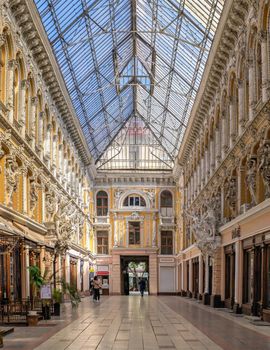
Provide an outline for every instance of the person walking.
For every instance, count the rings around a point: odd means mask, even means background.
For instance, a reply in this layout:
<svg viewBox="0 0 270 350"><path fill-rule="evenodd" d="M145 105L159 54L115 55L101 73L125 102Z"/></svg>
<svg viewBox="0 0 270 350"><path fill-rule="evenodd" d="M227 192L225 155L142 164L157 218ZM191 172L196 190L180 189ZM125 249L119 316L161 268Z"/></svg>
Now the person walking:
<svg viewBox="0 0 270 350"><path fill-rule="evenodd" d="M146 284L144 279L142 277L139 282L139 284L141 296L142 297L144 296L144 292L146 288Z"/></svg>
<svg viewBox="0 0 270 350"><path fill-rule="evenodd" d="M93 286L94 282L93 284L93 278L91 278L89 287L90 293L90 297L91 295L94 299L94 293Z"/></svg>
<svg viewBox="0 0 270 350"><path fill-rule="evenodd" d="M100 300L100 295L101 283L98 277L99 276L95 276L93 282L93 286L94 296L93 298L94 302L99 302Z"/></svg>

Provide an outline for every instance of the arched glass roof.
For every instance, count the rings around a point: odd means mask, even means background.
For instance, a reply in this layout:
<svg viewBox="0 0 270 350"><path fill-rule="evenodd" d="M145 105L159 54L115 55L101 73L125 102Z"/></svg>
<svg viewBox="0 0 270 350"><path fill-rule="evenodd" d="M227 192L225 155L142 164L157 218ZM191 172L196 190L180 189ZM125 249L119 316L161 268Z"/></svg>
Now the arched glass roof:
<svg viewBox="0 0 270 350"><path fill-rule="evenodd" d="M193 103L197 92L223 7L224 0L65 0L34 0L61 70L91 153L96 161L97 169L171 170L185 130ZM139 133L135 139L126 135ZM144 130L143 142L140 133ZM141 142L136 148L137 139Z"/></svg>

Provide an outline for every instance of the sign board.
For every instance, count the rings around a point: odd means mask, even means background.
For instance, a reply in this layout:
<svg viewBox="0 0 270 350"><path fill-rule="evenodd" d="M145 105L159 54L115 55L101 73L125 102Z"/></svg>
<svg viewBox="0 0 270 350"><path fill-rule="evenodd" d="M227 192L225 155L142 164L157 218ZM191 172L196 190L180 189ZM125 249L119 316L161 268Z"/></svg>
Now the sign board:
<svg viewBox="0 0 270 350"><path fill-rule="evenodd" d="M43 285L40 290L40 295L41 299L51 299L52 297L51 289L51 285L49 284L45 285Z"/></svg>
<svg viewBox="0 0 270 350"><path fill-rule="evenodd" d="M109 269L109 266L107 265L98 265L97 267L97 271L107 271L108 273Z"/></svg>
<svg viewBox="0 0 270 350"><path fill-rule="evenodd" d="M109 271L97 271L97 275L100 276L105 276L109 275Z"/></svg>

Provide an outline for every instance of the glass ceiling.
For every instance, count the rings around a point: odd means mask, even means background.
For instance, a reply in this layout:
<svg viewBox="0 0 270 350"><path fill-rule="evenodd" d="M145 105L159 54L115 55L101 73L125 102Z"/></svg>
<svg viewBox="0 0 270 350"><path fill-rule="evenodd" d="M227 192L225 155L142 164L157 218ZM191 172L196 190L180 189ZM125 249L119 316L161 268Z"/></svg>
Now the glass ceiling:
<svg viewBox="0 0 270 350"><path fill-rule="evenodd" d="M79 0L35 0L40 16L57 59L90 150L98 169L109 170L171 170L185 130L191 110L202 76L225 0Z"/></svg>

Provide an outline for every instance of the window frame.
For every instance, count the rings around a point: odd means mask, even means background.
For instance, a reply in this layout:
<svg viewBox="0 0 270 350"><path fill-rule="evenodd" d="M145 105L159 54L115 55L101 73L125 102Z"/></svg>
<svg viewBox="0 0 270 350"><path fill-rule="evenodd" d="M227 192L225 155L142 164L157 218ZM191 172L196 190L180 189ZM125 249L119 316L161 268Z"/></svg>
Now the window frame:
<svg viewBox="0 0 270 350"><path fill-rule="evenodd" d="M131 194L126 196L123 201L123 207L139 207L146 208L146 200L139 194ZM134 204L131 203L133 202ZM138 204L135 203L137 202Z"/></svg>
<svg viewBox="0 0 270 350"><path fill-rule="evenodd" d="M96 216L99 217L106 217L108 216L109 206L109 197L107 192L103 190L99 190L96 194ZM98 200L100 199L101 201L101 205L98 205ZM99 195L100 192L104 192L104 194L100 196ZM107 203L108 204L104 205L104 202L106 198ZM99 210L101 210L102 215L99 214ZM104 215L105 211L107 213ZM106 192L106 197L105 195Z"/></svg>
<svg viewBox="0 0 270 350"><path fill-rule="evenodd" d="M160 233L160 254L163 255L173 255L174 245L173 234L173 230L162 230ZM166 236L165 235L166 243L167 244L163 244L162 242L162 239L165 234L168 235L169 232L171 235L171 242L173 243L169 244L168 245L168 240L170 237Z"/></svg>
<svg viewBox="0 0 270 350"><path fill-rule="evenodd" d="M97 254L104 255L108 255L109 253L109 232L105 230L99 230L96 232L97 244ZM101 239L101 244L99 244L99 239ZM104 243L104 241L106 242L107 240L107 243ZM100 247L100 252L99 250Z"/></svg>
<svg viewBox="0 0 270 350"><path fill-rule="evenodd" d="M128 245L136 246L141 245L141 222L139 221L128 221ZM131 226L133 225L133 230L131 230ZM133 237L133 239L131 239L131 234ZM135 229L138 228L138 231ZM140 239L137 239L138 238ZM132 241L134 242L131 242Z"/></svg>

